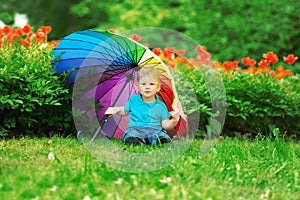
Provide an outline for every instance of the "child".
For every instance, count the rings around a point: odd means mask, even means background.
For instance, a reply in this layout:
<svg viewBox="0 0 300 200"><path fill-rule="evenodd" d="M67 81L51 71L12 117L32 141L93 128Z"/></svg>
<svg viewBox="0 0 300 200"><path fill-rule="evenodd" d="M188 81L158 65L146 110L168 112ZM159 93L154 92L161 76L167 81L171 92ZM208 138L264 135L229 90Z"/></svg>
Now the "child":
<svg viewBox="0 0 300 200"><path fill-rule="evenodd" d="M175 127L178 122L180 117L178 109L174 108L173 107L174 111L169 112L166 106L163 102L159 100L156 94L160 89L160 83L159 85L160 75L159 70L155 68L144 67L139 70L138 75L138 86L139 94L135 94L131 96L131 97L124 107L109 107L104 114L111 115L117 114L123 116L129 115L129 122L124 134L123 139L124 143L129 144L137 145L138 144L150 144L155 145L158 143L164 143L171 142L171 139L168 135L164 130L169 130Z"/></svg>

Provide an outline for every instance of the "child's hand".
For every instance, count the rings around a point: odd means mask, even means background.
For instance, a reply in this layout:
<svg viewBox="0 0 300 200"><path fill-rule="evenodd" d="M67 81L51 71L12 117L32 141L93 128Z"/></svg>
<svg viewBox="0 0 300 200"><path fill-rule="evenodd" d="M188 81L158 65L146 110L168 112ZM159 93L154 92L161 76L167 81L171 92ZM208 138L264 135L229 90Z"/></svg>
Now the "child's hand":
<svg viewBox="0 0 300 200"><path fill-rule="evenodd" d="M176 121L179 121L180 116L179 111L177 107L172 106L173 110L173 111L170 112L172 119Z"/></svg>
<svg viewBox="0 0 300 200"><path fill-rule="evenodd" d="M125 111L124 107L108 107L106 111L105 110L105 115L108 115L110 117L113 115L117 115L115 114L123 116L128 115L128 113L129 112Z"/></svg>
<svg viewBox="0 0 300 200"><path fill-rule="evenodd" d="M107 107L109 108L105 111L105 115L108 115L110 117L115 114L117 114L115 112L116 108L115 110L114 107Z"/></svg>
<svg viewBox="0 0 300 200"><path fill-rule="evenodd" d="M179 111L177 107L173 107L172 105L173 111L170 112L171 118L168 118L162 121L162 125L163 129L170 130L175 127L178 122L180 118L180 116Z"/></svg>

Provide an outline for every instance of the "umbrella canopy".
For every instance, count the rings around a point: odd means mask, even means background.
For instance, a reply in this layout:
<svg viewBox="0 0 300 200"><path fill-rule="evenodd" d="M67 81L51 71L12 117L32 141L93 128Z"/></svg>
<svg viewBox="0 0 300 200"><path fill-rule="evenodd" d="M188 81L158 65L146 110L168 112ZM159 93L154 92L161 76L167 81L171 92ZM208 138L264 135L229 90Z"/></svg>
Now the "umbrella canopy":
<svg viewBox="0 0 300 200"><path fill-rule="evenodd" d="M187 121L177 96L173 81L168 68L150 49L128 38L105 31L100 31L87 30L73 33L63 38L54 50L53 68L56 74L67 73L67 83L80 88L79 97L73 98L73 105L76 109L80 109L83 117L88 115L90 119L94 116L101 122L104 118L106 122L101 127L101 132L108 137L122 138L123 134L128 122L128 117L114 116L112 118L106 119L104 114L107 108L111 106L124 106L132 94L139 93L136 87L137 83L137 72L142 67L153 67L159 70L161 75L160 79L161 89L158 94L159 98L165 103L170 112L172 109L172 105L177 107L180 112L180 119L175 129L179 136L187 135ZM174 132L168 130L168 134L173 138ZM87 106L92 98L92 106Z"/></svg>

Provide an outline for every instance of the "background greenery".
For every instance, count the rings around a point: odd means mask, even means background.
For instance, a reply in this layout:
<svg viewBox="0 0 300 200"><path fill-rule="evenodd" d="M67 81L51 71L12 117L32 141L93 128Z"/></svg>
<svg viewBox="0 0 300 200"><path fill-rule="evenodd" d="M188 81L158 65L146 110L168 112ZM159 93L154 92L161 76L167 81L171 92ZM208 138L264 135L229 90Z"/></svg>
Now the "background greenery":
<svg viewBox="0 0 300 200"><path fill-rule="evenodd" d="M27 0L21 3L16 0L5 1L1 0L0 9L0 19L7 24L13 24L13 15L15 12L24 13L28 15L31 25L35 26L50 25L54 28L49 39L58 39L72 32L89 28L106 29L114 28L115 30L120 31L136 28L145 27L156 27L167 28L181 32L192 38L200 44L206 46L208 50L213 53L213 58L222 62L227 60L240 59L246 56L250 56L257 59L261 59L262 54L269 51L273 51L281 57L291 53L295 53L300 52L300 39L299 35L300 27L300 1L288 0L284 1L270 0L254 0L250 2L245 0L239 1L217 0L168 0L160 1L110 0L106 1L92 0L67 0L63 1L57 0L52 0L51 3L43 0Z"/></svg>

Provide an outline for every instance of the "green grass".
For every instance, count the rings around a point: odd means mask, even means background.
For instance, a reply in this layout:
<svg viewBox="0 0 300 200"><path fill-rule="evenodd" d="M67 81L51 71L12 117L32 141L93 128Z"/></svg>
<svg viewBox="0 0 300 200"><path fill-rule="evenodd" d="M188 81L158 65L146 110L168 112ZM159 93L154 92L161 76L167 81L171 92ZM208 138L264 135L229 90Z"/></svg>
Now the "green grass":
<svg viewBox="0 0 300 200"><path fill-rule="evenodd" d="M205 156L200 159L199 154L203 144L202 140L194 140L188 150L173 163L162 169L150 172L140 173L132 173L115 170L98 161L82 143L73 138L59 138L53 138L0 140L0 191L1 199L82 199L184 199L277 199L300 199L300 151L299 144L295 142L284 142L280 140L275 141L270 139L253 140L225 139L216 142L212 150ZM117 147L123 151L132 152L148 153L152 151L158 152L165 147L158 147L154 149L150 147L129 147L115 141ZM48 159L48 153L54 152L55 160Z"/></svg>

